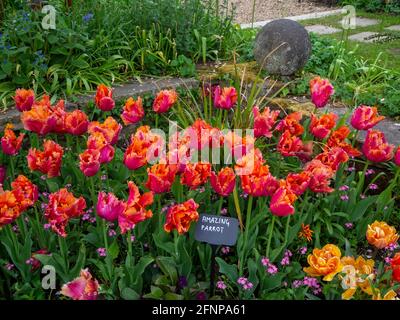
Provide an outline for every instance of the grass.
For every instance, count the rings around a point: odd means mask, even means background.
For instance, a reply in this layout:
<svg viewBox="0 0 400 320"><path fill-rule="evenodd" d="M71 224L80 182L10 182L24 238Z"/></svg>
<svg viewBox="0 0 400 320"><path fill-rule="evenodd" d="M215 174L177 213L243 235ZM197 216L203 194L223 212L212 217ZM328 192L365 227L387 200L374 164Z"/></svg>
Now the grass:
<svg viewBox="0 0 400 320"><path fill-rule="evenodd" d="M383 43L362 43L348 40L346 43L348 49L353 50L357 48L357 54L361 56L361 57L370 61L375 61L379 54L381 53L380 59L384 67L395 70L400 72L400 39ZM381 13L378 15L375 13L369 13L361 11L357 11L357 16L362 17L380 20L380 23L376 25L364 27L357 27L356 29L352 29L328 35L323 35L323 37L333 38L339 40L345 39L346 37L357 33L369 31L374 32L384 32L386 27L394 25L400 24L400 16L392 15ZM337 28L342 30L341 22L343 15L335 15L317 19L304 20L300 22L304 26L320 24ZM398 49L396 54L393 50ZM396 33L400 36L400 32Z"/></svg>

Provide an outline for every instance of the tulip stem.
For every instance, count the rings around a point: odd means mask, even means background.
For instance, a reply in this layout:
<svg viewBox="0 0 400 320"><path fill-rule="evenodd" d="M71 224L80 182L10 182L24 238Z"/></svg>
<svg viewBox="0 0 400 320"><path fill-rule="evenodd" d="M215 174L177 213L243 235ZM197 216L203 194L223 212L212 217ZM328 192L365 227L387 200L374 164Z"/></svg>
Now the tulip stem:
<svg viewBox="0 0 400 320"><path fill-rule="evenodd" d="M12 155L10 158L10 167L11 175L10 184L14 178L15 174L14 162L14 158Z"/></svg>
<svg viewBox="0 0 400 320"><path fill-rule="evenodd" d="M266 253L266 257L269 258L270 246L271 246L272 236L273 235L274 227L276 216L274 215L273 214L272 218L270 230L270 232L267 245Z"/></svg>
<svg viewBox="0 0 400 320"><path fill-rule="evenodd" d="M131 230L128 230L127 234L127 238L128 252L129 261L131 261L132 257L132 242L131 238L132 238Z"/></svg>
<svg viewBox="0 0 400 320"><path fill-rule="evenodd" d="M287 247L288 243L288 235L289 227L291 216L290 214L287 218L285 232L285 244Z"/></svg>
<svg viewBox="0 0 400 320"><path fill-rule="evenodd" d="M108 229L106 224L105 219L102 219L102 225L104 241L105 246L107 254L108 254L108 244L107 233L107 229Z"/></svg>
<svg viewBox="0 0 400 320"><path fill-rule="evenodd" d="M159 229L158 231L159 233L162 227L162 215L161 198L161 194L157 195L156 194L157 202L158 209L159 215L158 215L159 217L159 227L158 225Z"/></svg>
<svg viewBox="0 0 400 320"><path fill-rule="evenodd" d="M222 197L221 195L219 201L218 206L218 210L216 214L219 215L221 214L222 207L224 199L223 195Z"/></svg>
<svg viewBox="0 0 400 320"><path fill-rule="evenodd" d="M155 118L155 128L158 128L158 122L159 118L158 120L159 116L158 113L156 113Z"/></svg>
<svg viewBox="0 0 400 320"><path fill-rule="evenodd" d="M235 187L233 191L233 195L235 207L237 214L239 222L240 227L242 232L243 232L243 223L241 213L240 205L238 196L237 192L237 188Z"/></svg>
<svg viewBox="0 0 400 320"><path fill-rule="evenodd" d="M246 255L246 251L248 238L249 228L250 230L251 216L252 211L253 197L251 196L249 196L247 209L246 220L246 226L244 236L244 240L242 250L242 257L240 265L240 274L242 275L244 267Z"/></svg>

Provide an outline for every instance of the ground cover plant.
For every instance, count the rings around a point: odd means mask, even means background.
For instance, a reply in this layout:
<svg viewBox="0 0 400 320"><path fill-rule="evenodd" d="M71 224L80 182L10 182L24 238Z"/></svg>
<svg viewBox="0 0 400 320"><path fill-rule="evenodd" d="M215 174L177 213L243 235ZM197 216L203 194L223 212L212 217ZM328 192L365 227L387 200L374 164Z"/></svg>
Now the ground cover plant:
<svg viewBox="0 0 400 320"><path fill-rule="evenodd" d="M153 98L132 97L122 102L114 101L111 88L100 84L93 102L83 109L66 111L64 100L53 101L47 96L37 97L32 90L19 89L14 95L15 107L20 111L23 130L14 130L11 124L5 128L1 141L0 244L0 296L7 299L200 299L213 298L228 299L396 299L399 286L398 230L399 226L398 187L400 175L400 148L387 143L383 134L373 128L382 118L374 107L360 106L341 119L323 109L336 89L326 80L316 76L310 83L311 98L316 107L312 115L270 109L257 86L246 89L236 82L229 88L204 84L198 92L161 91ZM194 240L194 228L202 212L239 219L239 237L236 246L217 248L215 290L210 290L211 246ZM41 277L42 268L55 272L55 279ZM358 143L357 137L360 130L368 131L366 140Z"/></svg>

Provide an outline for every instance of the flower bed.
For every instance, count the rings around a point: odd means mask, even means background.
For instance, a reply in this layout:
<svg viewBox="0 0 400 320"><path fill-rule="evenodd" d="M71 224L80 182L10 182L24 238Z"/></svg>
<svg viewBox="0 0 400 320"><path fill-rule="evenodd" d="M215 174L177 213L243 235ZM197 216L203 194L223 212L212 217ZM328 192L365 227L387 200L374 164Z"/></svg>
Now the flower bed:
<svg viewBox="0 0 400 320"><path fill-rule="evenodd" d="M52 102L48 96L37 98L31 90L17 90L14 98L24 129L17 134L11 125L7 126L1 141L2 150L0 232L1 296L16 299L192 299L219 298L262 299L393 299L397 297L399 274L399 255L397 251L399 212L396 202L400 171L400 149L387 143L383 134L372 128L383 119L374 107L360 106L351 115L351 128L344 124L346 119L323 111L334 89L328 81L317 77L310 82L311 97L316 109L310 117L298 112L289 114L268 108L256 96L256 87L247 95L239 85L224 88L204 85L198 93L189 92L180 94L173 90L161 90L152 101L135 96L127 99L121 108L110 87L99 85L94 101L84 110L65 111L64 101ZM239 238L234 246L211 246L196 240L195 230L203 213L238 219ZM359 130L369 131L360 150L356 141ZM122 137L122 126L134 127L131 137ZM377 174L374 167L378 163L386 169Z"/></svg>

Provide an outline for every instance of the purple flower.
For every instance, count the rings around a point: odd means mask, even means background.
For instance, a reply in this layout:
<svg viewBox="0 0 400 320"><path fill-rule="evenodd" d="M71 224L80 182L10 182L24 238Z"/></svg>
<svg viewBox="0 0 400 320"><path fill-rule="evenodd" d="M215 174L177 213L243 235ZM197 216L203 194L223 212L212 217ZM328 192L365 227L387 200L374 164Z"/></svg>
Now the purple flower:
<svg viewBox="0 0 400 320"><path fill-rule="evenodd" d="M230 251L230 247L226 246L227 247L222 247L221 250L222 253L226 255L227 253L228 255Z"/></svg>
<svg viewBox="0 0 400 320"><path fill-rule="evenodd" d="M183 289L184 288L188 285L188 282L186 277L184 276L180 276L178 280L178 287Z"/></svg>
<svg viewBox="0 0 400 320"><path fill-rule="evenodd" d="M217 285L217 288L221 290L225 290L227 287L225 283L223 282L225 281L220 281L222 280L218 281L216 287Z"/></svg>
<svg viewBox="0 0 400 320"><path fill-rule="evenodd" d="M377 190L378 188L379 187L375 184L370 184L369 187L370 190Z"/></svg>
<svg viewBox="0 0 400 320"><path fill-rule="evenodd" d="M349 199L348 195L341 195L340 197L342 201L348 201Z"/></svg>
<svg viewBox="0 0 400 320"><path fill-rule="evenodd" d="M47 230L51 228L51 224L49 223L45 224L43 225L45 226L43 226L45 230Z"/></svg>
<svg viewBox="0 0 400 320"><path fill-rule="evenodd" d="M367 176L374 174L376 172L372 169L368 169L365 174Z"/></svg>
<svg viewBox="0 0 400 320"><path fill-rule="evenodd" d="M307 252L307 248L305 245L303 248L302 246L299 250L299 252L301 255L305 255Z"/></svg>
<svg viewBox="0 0 400 320"><path fill-rule="evenodd" d="M249 281L244 284L243 285L243 289L245 290L249 290L253 288L253 284Z"/></svg>
<svg viewBox="0 0 400 320"><path fill-rule="evenodd" d="M238 284L243 285L248 281L247 278L243 277L240 277L237 281Z"/></svg>
<svg viewBox="0 0 400 320"><path fill-rule="evenodd" d="M303 283L301 280L294 280L292 284L293 287L296 288L300 287Z"/></svg>
<svg viewBox="0 0 400 320"><path fill-rule="evenodd" d="M222 208L221 211L221 215L227 215L228 211L228 209L226 208Z"/></svg>
<svg viewBox="0 0 400 320"><path fill-rule="evenodd" d="M99 248L96 250L100 257L104 257L107 256L106 248Z"/></svg>
<svg viewBox="0 0 400 320"><path fill-rule="evenodd" d="M348 167L347 171L350 172L352 172L356 170L357 169L353 166L354 167Z"/></svg>
<svg viewBox="0 0 400 320"><path fill-rule="evenodd" d="M8 271L11 271L15 266L15 265L11 263L7 263L5 266Z"/></svg>
<svg viewBox="0 0 400 320"><path fill-rule="evenodd" d="M347 222L346 224L345 222L345 227L348 229L352 229L353 227L353 223L349 222Z"/></svg>
<svg viewBox="0 0 400 320"><path fill-rule="evenodd" d="M114 229L110 229L108 232L108 236L111 237L117 236L115 235L117 234L116 231Z"/></svg>
<svg viewBox="0 0 400 320"><path fill-rule="evenodd" d="M348 191L349 190L349 186L345 185L344 185L340 187L339 186L339 191Z"/></svg>

